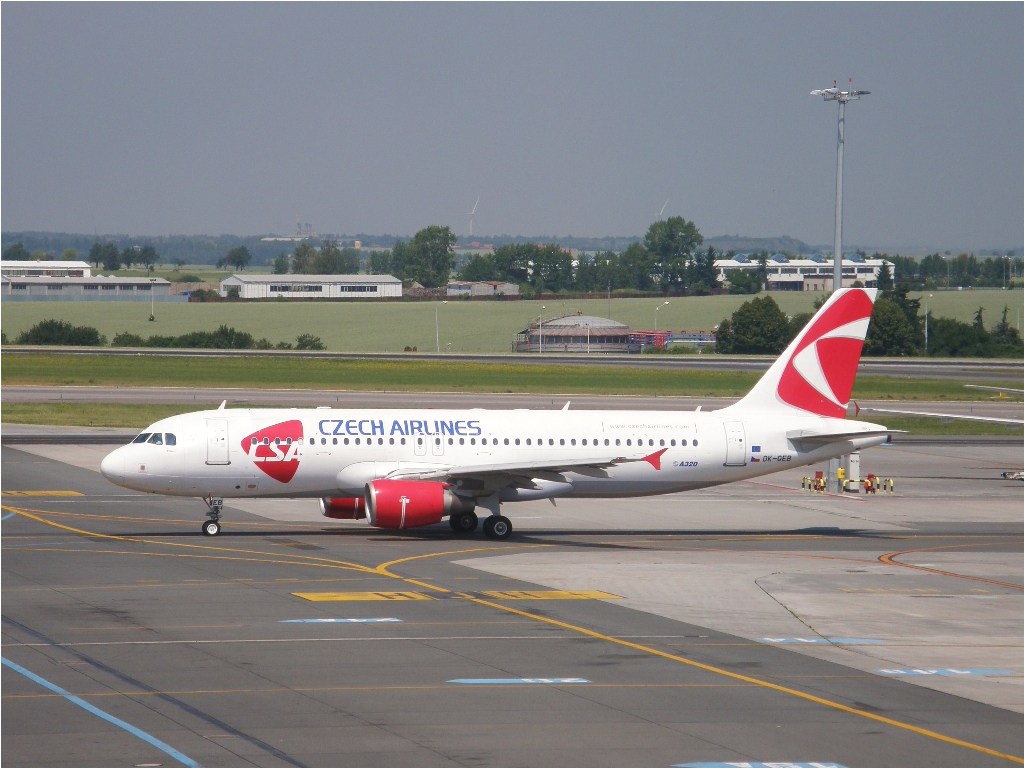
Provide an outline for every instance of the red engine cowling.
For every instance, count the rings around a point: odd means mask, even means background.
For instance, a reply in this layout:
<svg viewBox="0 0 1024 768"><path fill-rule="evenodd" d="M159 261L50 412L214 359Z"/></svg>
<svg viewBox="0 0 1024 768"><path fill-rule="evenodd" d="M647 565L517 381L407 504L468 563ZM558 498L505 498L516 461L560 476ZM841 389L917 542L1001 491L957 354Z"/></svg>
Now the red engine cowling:
<svg viewBox="0 0 1024 768"><path fill-rule="evenodd" d="M475 504L472 500L463 499L452 492L447 484L439 482L388 480L376 480L367 484L365 498L367 513L370 525L390 529L403 529L431 525L439 522L444 517L454 513L459 514L473 511Z"/></svg>
<svg viewBox="0 0 1024 768"><path fill-rule="evenodd" d="M322 514L326 517L334 519L353 520L366 518L366 506L364 497L349 497L337 498L325 497L320 499L320 506Z"/></svg>

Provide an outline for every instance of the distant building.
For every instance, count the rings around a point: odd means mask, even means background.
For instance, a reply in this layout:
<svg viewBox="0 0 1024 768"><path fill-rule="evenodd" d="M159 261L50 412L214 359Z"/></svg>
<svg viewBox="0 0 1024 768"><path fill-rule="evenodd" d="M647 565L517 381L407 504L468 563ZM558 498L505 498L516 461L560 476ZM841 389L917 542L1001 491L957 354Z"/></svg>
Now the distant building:
<svg viewBox="0 0 1024 768"><path fill-rule="evenodd" d="M516 352L546 352L553 353L576 352L589 353L609 352L622 353L627 352L630 341L629 325L605 318L578 314L534 322L515 336L514 347Z"/></svg>
<svg viewBox="0 0 1024 768"><path fill-rule="evenodd" d="M184 301L184 297L170 295L171 284L163 278L129 277L91 277L9 276L5 273L2 278L2 293L4 301L145 301L149 302Z"/></svg>
<svg viewBox="0 0 1024 768"><path fill-rule="evenodd" d="M83 261L26 261L4 260L0 262L0 273L6 277L91 277L91 265Z"/></svg>
<svg viewBox="0 0 1024 768"><path fill-rule="evenodd" d="M235 292L240 299L263 299L274 298L297 299L361 299L400 298L402 294L402 281L390 275L270 275L262 274L244 275L234 274L220 282L220 296L227 297Z"/></svg>
<svg viewBox="0 0 1024 768"><path fill-rule="evenodd" d="M833 259L818 255L805 259L790 259L782 254L774 254L767 259L767 290L813 291L831 291L833 287ZM869 259L854 254L842 259L842 287L851 287L856 280L867 288L877 287L878 277L886 264L895 276L893 263L883 259ZM755 273L762 267L758 260L743 254L738 254L732 259L719 259L713 262L720 282L728 283L727 273L736 270Z"/></svg>
<svg viewBox="0 0 1024 768"><path fill-rule="evenodd" d="M498 281L482 281L478 282L460 281L450 281L447 286L447 295L454 298L469 297L519 296L519 286L513 283Z"/></svg>

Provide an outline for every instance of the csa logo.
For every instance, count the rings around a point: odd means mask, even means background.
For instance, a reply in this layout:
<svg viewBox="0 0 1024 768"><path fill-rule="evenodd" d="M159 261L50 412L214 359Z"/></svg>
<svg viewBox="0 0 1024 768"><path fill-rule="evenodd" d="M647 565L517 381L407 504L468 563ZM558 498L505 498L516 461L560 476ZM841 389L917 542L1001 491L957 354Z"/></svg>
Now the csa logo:
<svg viewBox="0 0 1024 768"><path fill-rule="evenodd" d="M264 428L244 438L241 444L243 451L250 457L257 467L270 477L282 483L289 483L296 473L299 466L300 449L303 441L303 431L302 422L298 420L291 420Z"/></svg>
<svg viewBox="0 0 1024 768"><path fill-rule="evenodd" d="M872 311L872 302L863 291L855 291L845 295L838 301L806 331L800 343L787 364L777 387L779 397L790 405L816 414L838 418L843 417L851 395L868 322Z"/></svg>

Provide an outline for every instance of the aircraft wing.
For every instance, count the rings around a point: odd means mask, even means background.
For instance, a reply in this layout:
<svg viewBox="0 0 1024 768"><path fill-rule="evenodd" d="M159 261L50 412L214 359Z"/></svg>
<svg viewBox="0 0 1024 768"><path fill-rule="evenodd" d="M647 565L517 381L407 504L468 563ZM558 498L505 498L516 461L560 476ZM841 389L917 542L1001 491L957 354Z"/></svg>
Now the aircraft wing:
<svg viewBox="0 0 1024 768"><path fill-rule="evenodd" d="M437 480L504 475L531 477L555 473L570 472L588 473L588 471L602 470L625 463L644 461L649 463L656 469L660 469L660 459L667 449L662 449L653 453L597 458L535 460L531 461L460 465L448 467L438 467L426 470L418 469L407 474L393 473L388 475L389 479L414 478L424 480Z"/></svg>

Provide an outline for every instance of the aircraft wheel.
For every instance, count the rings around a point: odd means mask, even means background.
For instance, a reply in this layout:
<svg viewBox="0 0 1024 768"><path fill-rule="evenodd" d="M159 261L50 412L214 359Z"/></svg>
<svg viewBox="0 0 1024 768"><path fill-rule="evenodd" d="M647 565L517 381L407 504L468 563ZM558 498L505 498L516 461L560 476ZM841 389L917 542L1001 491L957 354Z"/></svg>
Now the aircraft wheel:
<svg viewBox="0 0 1024 768"><path fill-rule="evenodd" d="M215 536L219 534L221 528L219 523L215 521L205 521L202 527L202 533L207 536Z"/></svg>
<svg viewBox="0 0 1024 768"><path fill-rule="evenodd" d="M489 517L484 521L484 532L487 537L494 539L502 540L506 539L511 535L512 529L512 525L509 519L503 516L498 515Z"/></svg>
<svg viewBox="0 0 1024 768"><path fill-rule="evenodd" d="M449 522L452 529L458 534L469 534L476 530L478 523L478 516L473 512L469 512L458 515L454 515L449 518Z"/></svg>

